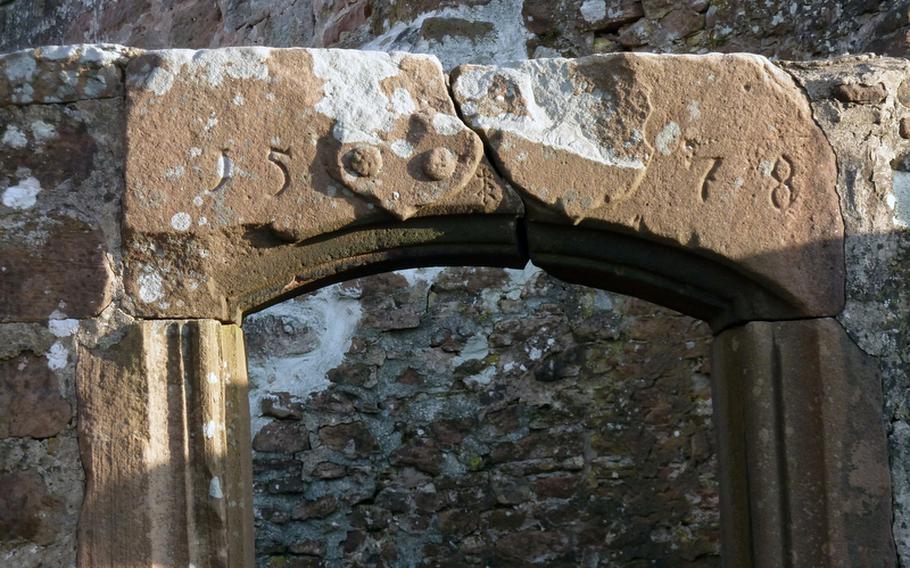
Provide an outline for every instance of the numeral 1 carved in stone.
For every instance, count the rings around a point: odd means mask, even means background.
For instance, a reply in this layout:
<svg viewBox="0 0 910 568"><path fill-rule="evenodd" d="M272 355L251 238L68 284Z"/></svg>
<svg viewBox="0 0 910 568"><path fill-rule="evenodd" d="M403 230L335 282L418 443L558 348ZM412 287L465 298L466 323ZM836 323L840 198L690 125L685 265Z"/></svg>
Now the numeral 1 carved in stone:
<svg viewBox="0 0 910 568"><path fill-rule="evenodd" d="M268 160L275 164L282 172L284 179L282 186L275 194L276 196L281 194L289 188L291 179L287 162L291 156L290 149L284 150L275 148L271 148L268 156Z"/></svg>
<svg viewBox="0 0 910 568"><path fill-rule="evenodd" d="M217 169L220 179L218 184L210 192L216 192L222 190L230 180L233 174L233 163L228 155L227 150L223 150L217 165Z"/></svg>

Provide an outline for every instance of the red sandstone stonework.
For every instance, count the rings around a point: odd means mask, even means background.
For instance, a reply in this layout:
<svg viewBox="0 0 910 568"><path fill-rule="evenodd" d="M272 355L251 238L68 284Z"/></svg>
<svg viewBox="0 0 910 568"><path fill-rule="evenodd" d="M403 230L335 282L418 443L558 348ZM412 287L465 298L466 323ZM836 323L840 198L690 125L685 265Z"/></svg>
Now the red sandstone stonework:
<svg viewBox="0 0 910 568"><path fill-rule="evenodd" d="M71 405L63 396L62 389L56 374L49 368L47 358L27 353L22 353L15 357L0 361L0 438L19 437L47 438L56 435L69 423L72 413Z"/></svg>
<svg viewBox="0 0 910 568"><path fill-rule="evenodd" d="M79 349L47 360L77 374L79 442L87 480L78 551L83 566L105 562L244 565L252 562L248 417L242 335L234 324L244 311L344 276L416 264L455 263L522 264L529 256L560 276L641 294L704 316L718 330L754 319L839 315L848 328L861 307L891 318L874 290L862 291L863 281L893 286L895 303L904 297L880 258L896 259L899 240L886 232L904 224L905 157L879 150L870 175L832 177L831 154L809 117L803 92L766 62L736 56L725 72L763 82L730 82L736 97L750 85L770 118L793 111L806 145L793 147L784 130L771 134L746 127L743 144L719 146L763 177L744 179L745 211L767 222L760 207L770 206L802 223L768 222L756 228L755 250L735 232L721 238L730 211L680 207L656 216L654 232L632 220L592 216L553 184L576 182L593 201L628 191L621 183L594 190L583 168L542 184L505 166L523 158L501 143L491 152L505 179L479 153L476 137L454 113L441 70L426 57L348 55L353 63L383 60L400 73L379 79L379 106L352 105L354 122L314 116L357 89L306 89L282 92L313 118L316 151L307 146L308 175L290 178L294 155L278 141L259 136L247 146L243 133L261 134L254 126L217 139L223 113L254 93L267 101L272 78L309 77L297 61L284 70L255 64L260 50L139 54L111 47L111 59L97 66L97 53L75 48L4 58L5 108L28 105L27 96L62 104L27 108L27 112L58 112L65 117L122 116L122 99L99 88L79 68L129 67L126 155L118 119L110 130L87 131L96 145L87 174L75 160L52 185L18 170L6 174L2 220L14 250L38 251L55 223L84 223L96 237L77 240L98 262L79 263L98 277L83 288L58 285L38 291L16 276L11 287L20 297L3 321L75 317L85 320L72 340ZM881 402L866 388L843 422L817 403L819 392L850 399L851 387L877 381L865 354L852 349L836 321L816 317L806 323L760 324L793 331L796 354L762 340L737 341L740 326L725 331L719 355L734 361L745 344L754 356L713 377L722 386L739 370L771 386L756 395L755 420L741 422L742 413L724 413L720 429L729 563L746 555L755 566L780 562L892 564L883 435L874 434ZM577 110L599 119L601 142L621 133L630 145L608 150L610 166L653 160L654 195L638 204L640 219L682 196L714 194L687 176L683 123L672 119L660 128L634 128L647 113L682 113L678 100L659 105L617 75L614 101L585 99L597 87L558 72L542 79L569 84L556 128L570 126ZM847 165L876 142L897 137L897 63L875 63L876 77L835 83L821 69L791 67L815 102L812 110ZM461 102L501 109L494 126L477 126L490 141L511 127L526 135L536 127L519 65L494 67L494 85ZM317 430L320 442L352 460L381 454L384 440L350 412L380 410L336 393L320 393L315 402L346 416ZM844 243L848 251L885 250L850 266L851 310L838 315L844 275L831 248L756 264L749 255L779 255L784 247L807 248L818 235L842 239L836 226L840 205L851 230L874 221L883 233L853 233ZM431 476L444 473L446 440L467 439L457 422L437 425L433 440L410 438L388 455L393 466ZM566 471L548 481L494 478L484 498L503 507L517 505L534 491L558 500L569 491L573 473ZM497 515L490 520L510 530L493 549L500 556L571 551L562 535L550 530L526 530ZM580 450L562 431L542 432L496 445L490 465L538 459L544 442L554 443L558 457ZM4 151L25 163L29 154L15 151L64 130L20 119L3 133ZM392 522L382 510L364 505L344 549L355 552ZM318 377L348 388L370 388L378 376L353 365ZM883 175L892 185L872 221L834 193L873 201ZM47 456L55 443L24 439L4 440L4 471L13 471L11 446ZM466 540L479 525L460 512L440 515L441 526L454 537ZM289 189L293 180L310 201L285 200L273 209L253 199L259 193ZM401 309L391 291L387 306L398 315L387 329L398 334L415 329L414 310ZM155 142L173 135L181 163L141 158L171 155L155 146L139 152L144 135ZM901 333L880 336L857 337L888 362ZM314 495L297 516L308 519L335 514L333 500ZM701 68L694 61L653 58L673 78ZM570 357L539 372L544 386L574 372ZM831 120L843 116L879 133L854 140ZM715 131L694 131L693 148L726 138L730 126L714 125ZM455 23L429 20L420 33L444 39ZM399 385L428 383L431 373L401 369ZM458 332L431 341L445 354L459 352ZM342 214L316 208L313 190L338 201ZM206 216L168 208L202 196ZM566 157L545 140L542 162L556 168ZM794 160L750 160L768 149L793 152ZM768 491L749 492L738 485L758 472ZM487 35L484 25L459 25L465 39ZM165 111L154 106L173 89L187 88ZM326 461L313 471L330 480L344 474ZM120 210L122 164L126 163L126 217ZM766 467L767 431L780 467ZM190 163L195 152L214 159L212 170ZM331 135L339 152L323 155L319 143ZM813 269L817 282L803 282L797 262ZM799 519L798 533L781 536L788 517ZM575 151L589 149L581 137L562 138ZM31 531L12 538L12 547L42 536ZM166 183L185 175L216 185ZM355 75L372 85L383 66ZM836 520L845 497L853 523ZM794 388L801 406L773 393ZM302 557L316 548L304 538L295 548ZM187 131L212 146L183 144ZM508 429L515 416L498 415L497 427ZM24 495L40 495L40 485L26 483ZM18 338L16 323L4 323L1 330ZM196 317L193 321L147 320L151 317ZM433 509L434 496L423 494L420 506ZM56 57L77 69L60 74ZM395 79L411 73L419 80L397 85ZM483 381L482 369L467 370L475 383ZM802 447L821 456L807 465ZM441 148L443 136L457 138L452 148ZM710 69L717 57L694 59ZM421 151L412 159L401 140ZM237 168L231 154L247 152ZM52 300L26 301L40 292ZM143 109L158 120L144 123ZM689 27L682 17L673 29Z"/></svg>

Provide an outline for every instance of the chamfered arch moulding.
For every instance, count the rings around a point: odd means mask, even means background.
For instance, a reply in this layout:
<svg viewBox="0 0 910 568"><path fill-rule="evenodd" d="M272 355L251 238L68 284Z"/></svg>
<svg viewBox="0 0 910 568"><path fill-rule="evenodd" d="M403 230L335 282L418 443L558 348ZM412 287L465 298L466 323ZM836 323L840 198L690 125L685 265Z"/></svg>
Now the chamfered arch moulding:
<svg viewBox="0 0 910 568"><path fill-rule="evenodd" d="M635 295L709 321L716 333L714 388L721 464L724 562L729 566L893 565L887 459L876 372L834 319L844 304L843 224L835 191L836 160L802 93L788 76L763 58L744 55L684 57L621 54L572 60L525 61L506 66L462 66L447 77L433 57L334 50L232 48L216 50L143 52L129 59L126 75L126 184L123 220L126 304L138 321L120 344L79 355L80 434L90 472L80 538L82 566L105 566L103 558L135 555L135 565L147 565L158 559L241 567L252 561L248 417L242 335L237 325L244 312L333 280L395 268L433 264L522 265L529 259L560 278ZM97 451L113 426L98 406L111 395L99 387L108 376L118 377L149 418L133 417L135 430L162 439L157 457L179 454L190 458L153 463L129 447L106 455ZM181 494L161 501L130 530L96 530L123 512L118 485L107 472L110 459L132 478L129 495L148 498L181 479ZM202 435L209 421L223 425L213 436ZM129 539L140 544L124 553Z"/></svg>

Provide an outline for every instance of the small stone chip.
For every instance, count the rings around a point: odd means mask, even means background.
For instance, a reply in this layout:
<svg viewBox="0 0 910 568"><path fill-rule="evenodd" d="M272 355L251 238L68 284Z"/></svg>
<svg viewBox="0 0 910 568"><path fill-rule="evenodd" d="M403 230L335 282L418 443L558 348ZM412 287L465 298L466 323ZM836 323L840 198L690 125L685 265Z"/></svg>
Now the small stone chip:
<svg viewBox="0 0 910 568"><path fill-rule="evenodd" d="M880 83L872 85L868 85L856 83L846 83L835 86L832 90L833 97L843 103L866 104L879 104L885 101L887 93L884 85Z"/></svg>
<svg viewBox="0 0 910 568"><path fill-rule="evenodd" d="M906 139L910 139L910 116L901 118L899 125L899 134L902 138Z"/></svg>

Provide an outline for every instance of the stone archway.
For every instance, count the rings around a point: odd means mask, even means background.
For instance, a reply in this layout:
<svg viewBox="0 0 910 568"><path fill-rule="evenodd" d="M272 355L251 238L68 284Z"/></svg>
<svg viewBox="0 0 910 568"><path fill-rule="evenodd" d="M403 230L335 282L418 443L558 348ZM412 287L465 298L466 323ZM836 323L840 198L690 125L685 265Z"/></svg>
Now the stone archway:
<svg viewBox="0 0 910 568"><path fill-rule="evenodd" d="M123 207L123 292L120 303L133 319L96 347L80 349L77 369L80 443L87 476L79 546L80 566L165 565L244 566L252 564L251 494L246 376L240 320L246 312L340 278L403 267L439 264L519 266L530 260L561 278L643 297L708 321L715 332L715 409L720 440L725 563L730 566L893 565L887 459L874 372L834 318L844 303L843 224L835 191L835 156L814 121L806 99L790 77L762 58L741 55L692 57L622 55L519 63L507 68L463 66L447 78L433 57L328 50L239 49L126 53L125 184Z"/></svg>

